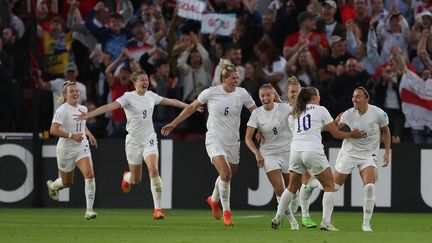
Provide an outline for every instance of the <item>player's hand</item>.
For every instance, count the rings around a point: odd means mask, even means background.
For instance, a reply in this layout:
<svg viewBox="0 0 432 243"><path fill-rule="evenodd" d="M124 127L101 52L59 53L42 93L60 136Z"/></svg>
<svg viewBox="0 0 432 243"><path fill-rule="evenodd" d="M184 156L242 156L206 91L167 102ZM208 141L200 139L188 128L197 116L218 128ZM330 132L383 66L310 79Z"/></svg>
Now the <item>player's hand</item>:
<svg viewBox="0 0 432 243"><path fill-rule="evenodd" d="M342 116L344 112L341 112L334 120L335 123L338 127L338 125L340 122L341 116Z"/></svg>
<svg viewBox="0 0 432 243"><path fill-rule="evenodd" d="M258 131L255 136L255 138L257 141L258 142L261 144L264 144L265 143L265 139L263 135L260 131Z"/></svg>
<svg viewBox="0 0 432 243"><path fill-rule="evenodd" d="M203 106L200 106L197 110L198 112L203 113L205 110Z"/></svg>
<svg viewBox="0 0 432 243"><path fill-rule="evenodd" d="M81 121L86 120L88 119L87 115L88 114L84 112L80 110L78 110L82 113L80 114L73 114L74 118L75 116L74 120L77 121Z"/></svg>
<svg viewBox="0 0 432 243"><path fill-rule="evenodd" d="M83 133L73 133L71 137L71 139L72 139L76 142L81 143L83 139Z"/></svg>
<svg viewBox="0 0 432 243"><path fill-rule="evenodd" d="M264 165L264 159L260 153L259 150L255 155L257 162L257 166L258 168L262 168Z"/></svg>
<svg viewBox="0 0 432 243"><path fill-rule="evenodd" d="M89 136L89 140L90 144L96 148L98 147L97 141L94 136L90 134Z"/></svg>
<svg viewBox="0 0 432 243"><path fill-rule="evenodd" d="M166 125L161 129L161 133L163 136L167 136L175 127L176 126L171 123L170 123Z"/></svg>
<svg viewBox="0 0 432 243"><path fill-rule="evenodd" d="M350 132L351 134L351 138L362 138L364 137L366 133L363 131L361 131L356 129Z"/></svg>
<svg viewBox="0 0 432 243"><path fill-rule="evenodd" d="M389 156L390 157L389 153L385 153L384 156L383 163L382 167L387 167L390 162Z"/></svg>

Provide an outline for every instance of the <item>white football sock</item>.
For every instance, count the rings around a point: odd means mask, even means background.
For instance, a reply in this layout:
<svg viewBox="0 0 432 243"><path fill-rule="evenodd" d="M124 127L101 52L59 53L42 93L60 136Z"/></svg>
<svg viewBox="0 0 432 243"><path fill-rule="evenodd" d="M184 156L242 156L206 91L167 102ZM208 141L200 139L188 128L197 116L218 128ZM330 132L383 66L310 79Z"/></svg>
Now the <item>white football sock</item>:
<svg viewBox="0 0 432 243"><path fill-rule="evenodd" d="M302 218L309 217L310 217L309 212L309 207L310 203L309 201L311 194L312 193L306 193L305 191L306 185L304 184L303 183L300 189L300 195L299 197L302 214Z"/></svg>
<svg viewBox="0 0 432 243"><path fill-rule="evenodd" d="M230 181L226 182L222 180L219 180L218 184L219 190L220 200L222 205L223 211L223 212L227 211L231 211L230 208Z"/></svg>
<svg viewBox="0 0 432 243"><path fill-rule="evenodd" d="M62 189L65 188L65 187L62 182L62 179L61 178L57 178L51 185L50 188L53 190L57 191Z"/></svg>
<svg viewBox="0 0 432 243"><path fill-rule="evenodd" d="M95 193L96 189L95 184L95 178L90 178L92 179L85 179L85 191L86 201L87 211L92 211L95 197Z"/></svg>
<svg viewBox="0 0 432 243"><path fill-rule="evenodd" d="M159 175L158 177L154 177L150 178L151 186L151 190L153 198L154 206L155 210L157 208L161 208L162 187L162 181Z"/></svg>
<svg viewBox="0 0 432 243"><path fill-rule="evenodd" d="M131 172L128 172L123 175L123 180L129 184L130 184L131 178Z"/></svg>
<svg viewBox="0 0 432 243"><path fill-rule="evenodd" d="M289 205L292 200L295 196L295 194L294 194L287 189L285 189L281 196L277 211L275 218L277 218L280 222L282 215L284 215L286 211L290 210L289 207Z"/></svg>
<svg viewBox="0 0 432 243"><path fill-rule="evenodd" d="M215 184L213 192L211 196L211 201L214 202L219 202L220 198L219 193L219 188L218 184L220 180L220 177L218 176L215 182Z"/></svg>
<svg viewBox="0 0 432 243"><path fill-rule="evenodd" d="M331 218L334 207L334 192L324 192L323 199L322 198L323 216L323 220L324 224L330 224L331 222Z"/></svg>
<svg viewBox="0 0 432 243"><path fill-rule="evenodd" d="M372 217L375 203L375 186L373 183L369 183L364 186L364 192L363 211L364 215L363 216L363 224L366 225L370 225L370 221Z"/></svg>

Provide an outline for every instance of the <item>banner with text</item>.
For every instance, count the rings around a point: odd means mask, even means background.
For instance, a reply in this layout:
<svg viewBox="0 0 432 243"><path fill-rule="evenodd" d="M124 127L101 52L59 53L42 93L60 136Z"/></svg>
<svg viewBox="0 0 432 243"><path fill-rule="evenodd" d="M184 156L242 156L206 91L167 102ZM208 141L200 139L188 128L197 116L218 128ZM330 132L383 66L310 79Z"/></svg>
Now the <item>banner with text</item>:
<svg viewBox="0 0 432 243"><path fill-rule="evenodd" d="M196 20L201 21L203 16L202 14L206 6L206 3L201 1L195 0L177 0L178 15L183 18Z"/></svg>
<svg viewBox="0 0 432 243"><path fill-rule="evenodd" d="M212 14L204 14L203 16L201 28L201 32L204 34L213 34L213 33L217 35L227 36L231 35L232 32L235 26L236 21L236 17L235 14L216 14L210 13Z"/></svg>

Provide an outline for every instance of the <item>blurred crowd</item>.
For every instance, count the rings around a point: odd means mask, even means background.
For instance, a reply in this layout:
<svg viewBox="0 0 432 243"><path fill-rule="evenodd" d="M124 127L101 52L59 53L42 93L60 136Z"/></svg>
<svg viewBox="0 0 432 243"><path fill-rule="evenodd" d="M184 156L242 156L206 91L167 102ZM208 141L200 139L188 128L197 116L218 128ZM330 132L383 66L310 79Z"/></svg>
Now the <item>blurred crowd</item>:
<svg viewBox="0 0 432 243"><path fill-rule="evenodd" d="M361 85L370 89L373 97L371 102L385 110L389 116L393 143L410 142L424 143L432 140L432 133L428 127L410 127L406 124L399 93L399 84L405 70L409 69L425 80L431 78L432 66L431 56L432 52L432 0L287 0L207 0L204 12L235 14L236 22L231 36L201 33L201 22L179 17L175 0L1 0L0 27L2 34L0 41L0 131L17 132L27 132L32 130L31 121L36 114L40 119L40 131L49 129L53 112L58 106L57 97L61 94L63 81L70 80L78 82L82 101L90 110L114 100L132 88L128 78L134 70L141 68L148 73L150 80L150 89L162 96L182 100L188 103L194 100L203 89L220 83L220 70L216 69L219 58L226 57L239 68L240 86L245 88L259 106L258 89L263 83L271 83L285 100L286 78L295 74L304 86L315 86L320 90L321 102L334 117L352 106L351 98L354 88ZM120 109L106 116L87 121L88 127L98 138L125 138L125 113ZM197 113L174 132L174 139L204 139L206 114ZM154 115L154 124L157 131L181 111L175 108L158 106ZM34 111L32 101L36 86L40 90L39 109ZM249 115L245 111L241 128L243 132ZM31 27L35 24L31 16L32 7L35 11L37 29ZM29 51L32 44L36 46L36 52Z"/></svg>

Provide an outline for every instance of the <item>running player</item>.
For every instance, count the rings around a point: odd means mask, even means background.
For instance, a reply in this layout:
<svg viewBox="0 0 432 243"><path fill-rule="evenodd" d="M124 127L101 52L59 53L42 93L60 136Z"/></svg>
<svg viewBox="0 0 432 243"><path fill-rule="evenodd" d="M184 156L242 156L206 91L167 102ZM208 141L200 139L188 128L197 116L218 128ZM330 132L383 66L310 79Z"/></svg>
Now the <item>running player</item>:
<svg viewBox="0 0 432 243"><path fill-rule="evenodd" d="M54 181L48 180L47 185L50 198L57 201L59 197L58 191L64 188L72 186L74 178L74 170L76 165L79 168L84 178L85 182L86 212L84 217L88 220L96 218L97 213L93 211L93 206L96 188L91 155L89 145L89 139L90 144L97 147L97 143L95 138L87 128L85 121L74 121L74 115L80 114L80 111L88 111L85 106L79 105L80 94L76 82L66 81L63 86L63 95L59 100L60 106L55 112L50 129L50 133L59 138L56 148L57 161L59 178Z"/></svg>
<svg viewBox="0 0 432 243"><path fill-rule="evenodd" d="M377 178L377 169L376 160L380 145L381 133L383 134L383 141L385 145L384 161L382 166L385 167L390 163L390 155L391 137L390 130L388 126L389 122L388 116L381 108L368 104L370 97L368 91L363 87L359 87L353 91L352 101L354 107L347 110L340 116L339 127L346 125L352 130L357 129L365 131L365 136L361 139L344 139L336 161L335 171L333 173L335 184L335 191L338 191L352 172L357 167L361 176L364 188L363 213L363 219L362 230L366 232L372 232L370 221L373 213L375 202L375 185Z"/></svg>
<svg viewBox="0 0 432 243"><path fill-rule="evenodd" d="M124 172L121 188L126 193L130 191L132 185L139 184L142 178L142 165L143 159L147 166L149 174L151 190L155 209L153 216L155 220L163 219L165 216L161 203L162 191L162 181L159 174L158 165L158 144L152 120L154 106L160 104L183 108L187 107L187 104L177 100L162 97L148 90L149 80L145 71L139 70L132 74L130 80L134 84L135 90L131 92L127 92L112 103L102 106L89 113L82 112L76 119L79 120L85 120L122 107L125 110L127 121L126 129L128 133L125 143L125 149L130 171Z"/></svg>
<svg viewBox="0 0 432 243"><path fill-rule="evenodd" d="M207 104L209 115L207 122L206 145L206 149L212 163L220 175L216 180L213 194L207 198L207 203L212 207L212 215L217 219L221 218L220 211L218 202L220 198L223 210L224 222L225 226L233 226L230 204L230 182L237 169L239 161L240 138L239 132L241 108L244 106L252 112L256 107L254 101L244 88L238 87L239 77L236 67L229 61L225 59L221 59L219 65L221 72L221 85L208 88L201 92L197 99L194 101L175 118L172 122L168 124L162 129L161 133L166 136L170 132L181 122L187 118L203 104Z"/></svg>

